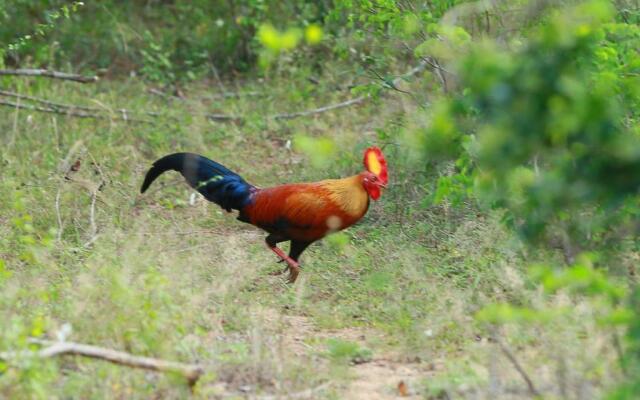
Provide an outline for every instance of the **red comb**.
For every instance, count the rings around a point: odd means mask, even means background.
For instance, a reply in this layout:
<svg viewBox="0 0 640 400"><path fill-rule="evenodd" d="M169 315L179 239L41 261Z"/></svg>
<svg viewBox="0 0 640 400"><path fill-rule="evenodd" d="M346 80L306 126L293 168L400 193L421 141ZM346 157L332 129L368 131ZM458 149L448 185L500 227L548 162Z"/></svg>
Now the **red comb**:
<svg viewBox="0 0 640 400"><path fill-rule="evenodd" d="M366 149L364 153L364 157L363 162L365 167L368 171L377 175L380 180L386 185L388 182L388 173L387 164L383 154L380 148L376 146L373 146ZM371 165L376 163L375 161L371 162L370 159L370 154L373 154L379 165ZM375 170L379 169L379 171Z"/></svg>

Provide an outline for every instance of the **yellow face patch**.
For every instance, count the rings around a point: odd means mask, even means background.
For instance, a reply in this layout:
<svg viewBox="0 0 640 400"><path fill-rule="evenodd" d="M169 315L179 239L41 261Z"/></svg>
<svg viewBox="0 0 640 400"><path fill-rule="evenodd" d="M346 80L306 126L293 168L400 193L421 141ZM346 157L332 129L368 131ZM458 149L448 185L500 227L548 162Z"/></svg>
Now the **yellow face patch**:
<svg viewBox="0 0 640 400"><path fill-rule="evenodd" d="M367 154L367 167L369 171L376 175L380 175L380 174L382 170L382 166L379 160L378 159L377 154L373 151L369 151Z"/></svg>
<svg viewBox="0 0 640 400"><path fill-rule="evenodd" d="M367 171L378 177L384 186L388 183L388 178L387 163L383 155L381 149L375 146L365 149L363 163Z"/></svg>

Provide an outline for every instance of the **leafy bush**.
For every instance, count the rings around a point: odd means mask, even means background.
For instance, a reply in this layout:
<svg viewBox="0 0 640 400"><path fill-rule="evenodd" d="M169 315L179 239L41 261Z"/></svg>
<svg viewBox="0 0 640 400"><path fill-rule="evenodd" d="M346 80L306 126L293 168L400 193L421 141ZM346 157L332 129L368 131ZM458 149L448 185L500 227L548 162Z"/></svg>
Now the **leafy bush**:
<svg viewBox="0 0 640 400"><path fill-rule="evenodd" d="M74 13L67 13L65 20L53 17L68 7L68 2L59 0L38 1L18 1L0 6L0 43L11 43L27 36L31 39L5 53L5 63L14 66L43 66L55 68L102 70L112 75L138 71L151 80L166 83L208 75L214 67L222 71L247 71L255 64L260 46L253 39L262 23L295 20L307 25L321 21L324 7L313 2L289 2L244 0L239 2L215 1L133 1L127 2L113 1L87 2ZM46 26L46 34L34 34L34 25L39 33L39 26Z"/></svg>

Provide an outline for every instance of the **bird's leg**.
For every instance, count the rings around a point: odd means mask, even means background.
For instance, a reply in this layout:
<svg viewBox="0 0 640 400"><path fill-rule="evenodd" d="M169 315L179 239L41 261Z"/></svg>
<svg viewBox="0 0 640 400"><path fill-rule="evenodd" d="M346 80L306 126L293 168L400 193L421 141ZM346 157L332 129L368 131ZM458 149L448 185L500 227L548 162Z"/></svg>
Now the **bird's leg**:
<svg viewBox="0 0 640 400"><path fill-rule="evenodd" d="M269 245L270 249L284 261L288 264L289 276L287 283L294 283L299 273L300 269L299 263L286 255L287 254L275 245L271 246Z"/></svg>
<svg viewBox="0 0 640 400"><path fill-rule="evenodd" d="M282 261L286 262L288 266L282 273L288 270L289 274L288 283L294 283L299 273L300 267L297 261L292 258L284 253L281 249L277 247L277 243L282 242L288 240L270 233L265 240L267 245L274 253L280 257Z"/></svg>

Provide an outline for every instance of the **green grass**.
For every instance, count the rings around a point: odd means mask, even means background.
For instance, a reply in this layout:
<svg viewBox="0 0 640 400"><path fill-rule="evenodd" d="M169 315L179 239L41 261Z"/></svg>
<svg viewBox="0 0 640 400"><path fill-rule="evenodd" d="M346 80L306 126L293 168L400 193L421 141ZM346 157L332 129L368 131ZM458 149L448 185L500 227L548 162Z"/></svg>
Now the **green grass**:
<svg viewBox="0 0 640 400"><path fill-rule="evenodd" d="M223 392L278 393L297 392L330 380L336 383L317 397L340 398L355 377L343 361L386 359L425 370L414 389L426 397L504 394L526 398L526 386L473 316L485 303L506 299L526 304L575 302L567 297L545 297L529 284L522 272L528 263L558 256L554 254L525 254L518 241L500 227L498 215L479 215L472 207L453 212L444 206L428 208L419 206L429 193L428 182L405 157L403 147L386 147L393 185L362 221L337 239L315 243L303 256L303 272L294 287L269 274L281 266L263 244L264 234L200 198L190 206L191 190L175 176L163 176L144 197L138 194L142 178L153 160L171 151L199 151L241 173L249 181L260 186L342 176L360 171L360 149L378 140L376 131L396 129L388 121L400 121L408 106L392 101L384 107L368 104L310 118L279 122L261 118L272 113L312 108L344 97L331 89L299 87L287 81L248 84L242 89L265 91L266 98L235 98L222 101L169 102L149 94L141 83L124 82L82 86L41 81L5 81L21 92L71 103L159 111L162 115L154 125L79 119L1 108L0 254L4 265L0 270L0 351L24 349L27 336L53 336L68 322L73 330L68 339L165 359L212 364L214 370L198 382L192 392L180 377L131 369L102 362L70 357L38 361L26 359L0 365L0 398L207 398ZM562 397L562 391L600 393L617 373L608 369L614 362L598 329L594 313L577 300L574 314L545 326L506 326L502 333L538 386L553 396ZM318 168L305 153L285 149L286 142L299 134L333 139L338 150L329 164ZM208 110L246 116L246 124L215 124L194 115ZM65 178L64 161L80 160L80 169ZM187 92L192 99L207 94L208 88L191 87ZM91 221L92 192L101 184L94 206L95 237ZM558 370L566 371L561 386Z"/></svg>

